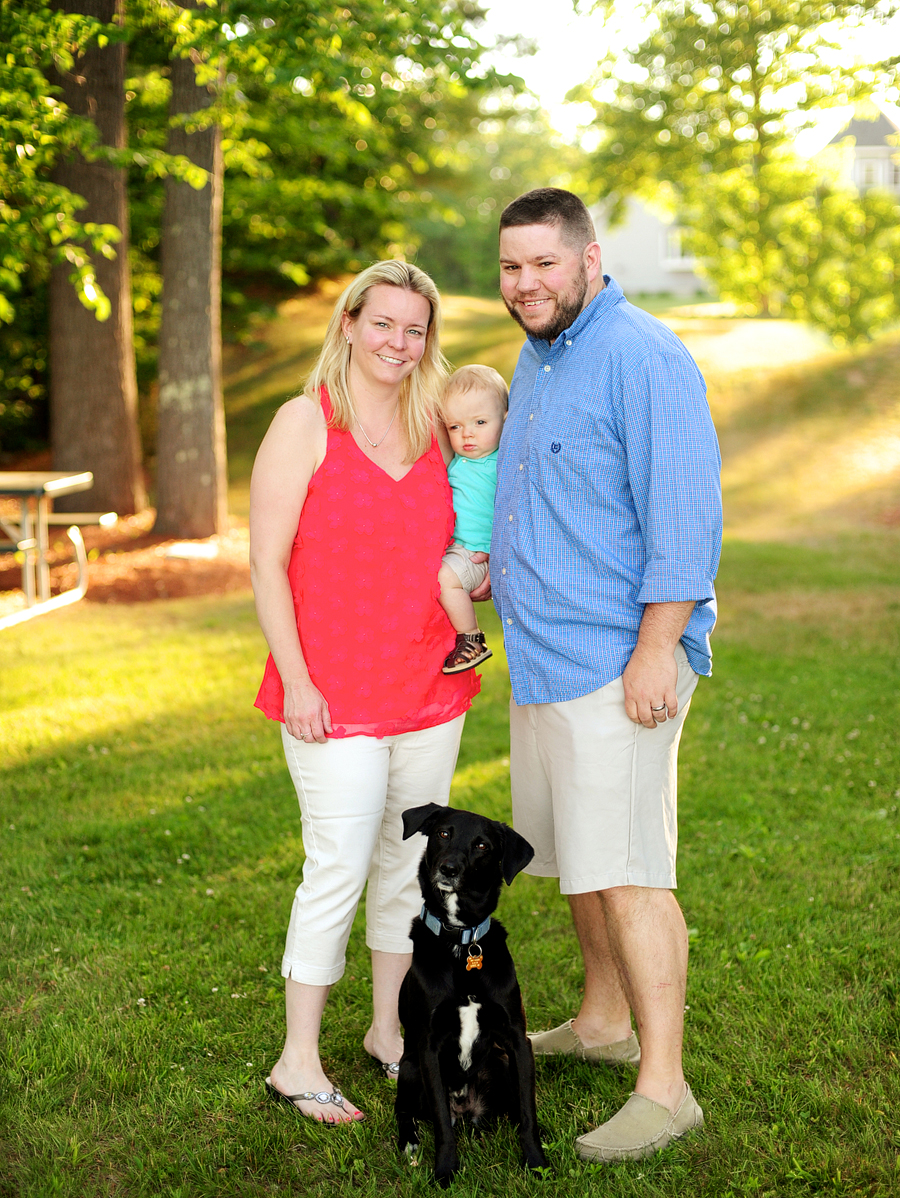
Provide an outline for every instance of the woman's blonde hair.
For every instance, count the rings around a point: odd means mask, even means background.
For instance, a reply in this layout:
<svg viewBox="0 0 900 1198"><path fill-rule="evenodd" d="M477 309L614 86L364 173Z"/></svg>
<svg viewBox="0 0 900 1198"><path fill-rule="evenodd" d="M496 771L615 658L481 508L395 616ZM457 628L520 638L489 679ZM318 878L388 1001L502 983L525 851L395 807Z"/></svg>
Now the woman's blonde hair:
<svg viewBox="0 0 900 1198"><path fill-rule="evenodd" d="M338 299L328 325L323 346L317 361L304 386L303 394L321 403L321 387L326 387L334 410L329 425L348 432L356 418L349 386L349 369L351 350L342 328L342 319L345 312L352 321L357 318L372 288L379 285L394 286L423 296L429 304L431 313L422 356L412 373L400 385L398 417L406 439L408 461L415 461L427 451L431 443L439 398L449 369L439 347L441 312L439 293L432 279L422 270L405 262L390 260L375 263L356 277Z"/></svg>

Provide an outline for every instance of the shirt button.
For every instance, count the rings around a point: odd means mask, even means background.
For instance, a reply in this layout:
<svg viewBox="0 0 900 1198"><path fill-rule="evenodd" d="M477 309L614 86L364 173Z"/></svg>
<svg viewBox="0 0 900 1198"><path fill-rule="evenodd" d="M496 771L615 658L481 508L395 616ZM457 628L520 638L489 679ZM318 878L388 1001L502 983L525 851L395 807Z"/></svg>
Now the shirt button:
<svg viewBox="0 0 900 1198"><path fill-rule="evenodd" d="M551 367L549 364L544 366L544 372L549 372L551 371Z"/></svg>
<svg viewBox="0 0 900 1198"><path fill-rule="evenodd" d="M513 520L513 516L511 513L508 517L509 522L512 522Z"/></svg>
<svg viewBox="0 0 900 1198"><path fill-rule="evenodd" d="M502 568L501 573L502 575L506 575L507 571L506 568Z"/></svg>
<svg viewBox="0 0 900 1198"><path fill-rule="evenodd" d="M567 340L565 344L567 345L565 346L570 346L572 345L572 341L571 340Z"/></svg>
<svg viewBox="0 0 900 1198"><path fill-rule="evenodd" d="M524 470L524 466L521 462L519 465L519 469L520 471Z"/></svg>
<svg viewBox="0 0 900 1198"><path fill-rule="evenodd" d="M513 622L512 618L507 618L507 624L510 625L513 623Z"/></svg>
<svg viewBox="0 0 900 1198"><path fill-rule="evenodd" d="M533 420L533 414L532 412L529 416L529 420Z"/></svg>

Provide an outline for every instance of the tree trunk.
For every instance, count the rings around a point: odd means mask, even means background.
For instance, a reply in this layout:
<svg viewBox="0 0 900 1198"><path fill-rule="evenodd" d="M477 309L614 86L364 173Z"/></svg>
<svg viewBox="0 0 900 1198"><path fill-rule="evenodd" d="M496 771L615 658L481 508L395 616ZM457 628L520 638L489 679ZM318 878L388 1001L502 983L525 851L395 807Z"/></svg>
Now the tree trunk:
<svg viewBox="0 0 900 1198"><path fill-rule="evenodd" d="M128 215L125 171L102 163L90 163L78 156L56 165L53 180L88 200L78 219L115 225L122 233L115 260L94 257L95 276L111 304L111 316L102 323L82 305L68 279L69 267L55 266L50 282L50 384L53 463L56 470L93 471L95 482L88 501L91 508L131 514L145 506L137 415L137 390L133 342L131 284L128 257ZM67 75L54 78L64 90L63 99L73 113L95 120L103 144L123 149L126 141L124 111L125 43L90 49ZM57 7L67 12L80 12L110 23L121 16L122 0L58 0ZM82 494L56 500L58 510L83 510L86 497Z"/></svg>
<svg viewBox="0 0 900 1198"><path fill-rule="evenodd" d="M214 125L190 134L177 125L169 131L168 152L185 156L208 172L208 182L201 191L170 178L166 182L166 201L161 243L163 283L159 362L159 401L156 532L197 539L225 530L227 513L225 429L221 379L221 230L223 175L220 128ZM178 59L171 60L171 116L195 112L211 105L210 88L197 86L192 59Z"/></svg>

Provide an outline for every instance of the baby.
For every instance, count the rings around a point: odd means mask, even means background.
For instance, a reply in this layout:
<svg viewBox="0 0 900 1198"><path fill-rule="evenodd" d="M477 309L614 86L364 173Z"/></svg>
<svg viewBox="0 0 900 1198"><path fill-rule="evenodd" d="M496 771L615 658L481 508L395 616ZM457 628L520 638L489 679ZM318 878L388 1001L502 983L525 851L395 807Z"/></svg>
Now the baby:
<svg viewBox="0 0 900 1198"><path fill-rule="evenodd" d="M498 371L483 365L468 365L457 370L446 383L440 411L455 455L447 468L456 516L453 540L446 553L439 573L440 601L457 635L455 647L444 662L443 673L452 674L474 668L492 655L480 630L470 594L485 578L489 563L472 563L470 551L489 553L497 475L497 450L508 408L508 388Z"/></svg>

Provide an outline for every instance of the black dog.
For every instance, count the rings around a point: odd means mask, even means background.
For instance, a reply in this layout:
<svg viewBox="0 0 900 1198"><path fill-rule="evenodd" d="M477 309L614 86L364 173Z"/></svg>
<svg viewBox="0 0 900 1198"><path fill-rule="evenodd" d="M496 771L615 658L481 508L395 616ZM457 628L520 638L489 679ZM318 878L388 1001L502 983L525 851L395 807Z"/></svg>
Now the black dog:
<svg viewBox="0 0 900 1198"><path fill-rule="evenodd" d="M420 831L429 837L418 873L424 900L423 914L412 922L413 958L400 992L400 1017L405 1033L395 1105L400 1149L414 1157L419 1149L416 1119L431 1120L435 1132L435 1178L446 1188L460 1165L452 1126L461 1115L477 1126L484 1118L505 1114L517 1125L526 1166L535 1170L547 1166L537 1129L534 1058L527 1036L521 995L503 926L492 918L504 879L508 885L533 856L533 849L523 837L504 824L467 812L430 804L405 811L403 840Z"/></svg>

